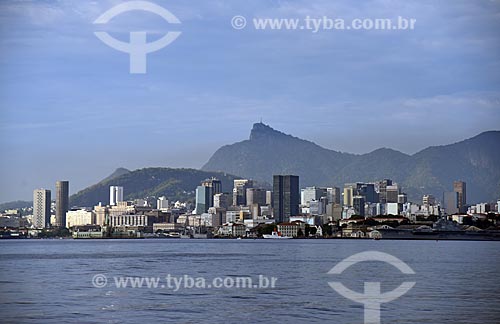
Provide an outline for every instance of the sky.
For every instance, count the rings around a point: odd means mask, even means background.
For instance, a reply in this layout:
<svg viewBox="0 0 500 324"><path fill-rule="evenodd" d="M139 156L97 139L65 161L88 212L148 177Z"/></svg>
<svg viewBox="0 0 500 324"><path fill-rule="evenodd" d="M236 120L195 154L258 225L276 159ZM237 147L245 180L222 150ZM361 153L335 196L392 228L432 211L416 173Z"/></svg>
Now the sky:
<svg viewBox="0 0 500 324"><path fill-rule="evenodd" d="M152 1L177 17L181 24L171 24L154 13L137 10L120 14L101 26L93 23L101 14L124 1L7 1L0 2L0 201L31 200L34 188L54 189L56 180L69 180L71 194L99 181L119 167L133 169L156 166L200 168L220 146L247 139L253 123L261 120L275 129L315 142L324 147L344 152L366 153L383 146L411 154L429 146L453 143L476 135L484 131L500 129L500 1L401 1L389 0L355 1L306 0L300 1ZM416 19L415 28L411 30L258 30L251 25L254 18L303 19L307 17L345 20L406 17ZM163 49L147 54L147 74L129 74L129 55L109 47L93 34L97 31L105 31L115 38L128 43L130 31L147 31L149 43L172 31L181 31L179 37ZM235 29L230 23L237 14L247 18L247 28Z"/></svg>

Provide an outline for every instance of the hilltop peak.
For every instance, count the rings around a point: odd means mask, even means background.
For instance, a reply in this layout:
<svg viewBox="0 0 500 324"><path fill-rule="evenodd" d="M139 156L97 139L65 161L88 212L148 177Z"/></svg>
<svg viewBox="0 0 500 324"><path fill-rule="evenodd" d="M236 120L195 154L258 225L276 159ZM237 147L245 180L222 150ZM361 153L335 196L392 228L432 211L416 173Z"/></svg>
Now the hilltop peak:
<svg viewBox="0 0 500 324"><path fill-rule="evenodd" d="M250 140L256 140L270 137L283 136L289 136L287 135L274 129L268 125L265 124L261 122L253 124L253 126L250 135Z"/></svg>

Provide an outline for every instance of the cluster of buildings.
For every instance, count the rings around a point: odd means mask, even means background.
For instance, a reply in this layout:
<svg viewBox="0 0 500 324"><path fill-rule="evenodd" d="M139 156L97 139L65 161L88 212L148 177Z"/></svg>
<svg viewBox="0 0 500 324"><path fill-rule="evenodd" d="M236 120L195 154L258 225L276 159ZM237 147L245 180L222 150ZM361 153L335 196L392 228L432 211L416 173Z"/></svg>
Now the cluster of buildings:
<svg viewBox="0 0 500 324"><path fill-rule="evenodd" d="M69 209L69 181L57 181L55 203L51 199L51 191L46 189L34 189L32 215L21 217L15 210L4 213L0 218L3 228L28 228L33 232L48 228L68 228L75 238L132 237L158 236L177 237L235 237L256 236L262 226L271 227L285 235L294 237L306 235L322 237L325 233L325 225L338 229L349 236L362 235L355 230L362 224L417 224L432 225L431 219L447 215L457 223L464 224L490 213L500 214L500 201L495 204L468 205L466 199L466 182L454 181L452 192L445 192L441 202L431 195L424 195L420 204L409 202L407 196L396 183L389 179L367 183L362 182L346 183L342 189L335 187L299 187L299 177L294 175L274 175L272 189L259 187L250 179L236 179L231 190L224 191L220 180L216 178L206 179L196 188L195 202L170 202L167 197L155 197L156 207L150 197L124 202L124 188L120 186L109 186L109 204Z"/></svg>

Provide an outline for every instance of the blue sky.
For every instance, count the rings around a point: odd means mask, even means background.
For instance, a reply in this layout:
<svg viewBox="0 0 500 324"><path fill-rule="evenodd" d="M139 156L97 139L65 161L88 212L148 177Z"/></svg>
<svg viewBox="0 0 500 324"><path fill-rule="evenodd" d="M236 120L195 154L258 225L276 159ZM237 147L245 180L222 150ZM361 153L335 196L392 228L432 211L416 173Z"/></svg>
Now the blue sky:
<svg viewBox="0 0 500 324"><path fill-rule="evenodd" d="M137 11L121 14L104 27L91 24L98 16L122 1L1 1L0 6L0 168L0 201L31 199L33 188L53 188L57 179L69 179L72 193L98 181L120 166L132 169L150 166L201 167L219 146L248 138L252 123L261 120L275 128L335 150L364 154L380 147L389 147L411 154L428 146L452 143L485 131L500 128L500 1L402 1L384 0L362 1L152 1L172 12L182 23L174 26L151 13ZM400 16L418 19L413 31L360 31L256 30L249 26L241 31L231 28L231 17L242 14L250 21L253 17L290 18L319 17L344 18L392 18ZM170 30L182 31L180 37L167 47L147 55L147 74L128 74L129 56L104 45L93 33L104 28L116 39L127 40L131 30L147 30L154 40Z"/></svg>

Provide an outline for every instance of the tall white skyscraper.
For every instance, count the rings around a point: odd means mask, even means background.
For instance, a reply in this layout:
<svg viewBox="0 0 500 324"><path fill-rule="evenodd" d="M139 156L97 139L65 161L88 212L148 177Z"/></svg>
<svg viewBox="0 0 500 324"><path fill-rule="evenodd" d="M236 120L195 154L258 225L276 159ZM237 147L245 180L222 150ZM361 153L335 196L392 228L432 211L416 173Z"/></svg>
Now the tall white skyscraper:
<svg viewBox="0 0 500 324"><path fill-rule="evenodd" d="M50 226L51 208L51 191L44 189L35 189L33 197L33 226L38 229L45 228Z"/></svg>
<svg viewBox="0 0 500 324"><path fill-rule="evenodd" d="M122 202L123 200L123 187L119 186L110 186L110 205L113 206L117 205L118 202Z"/></svg>

